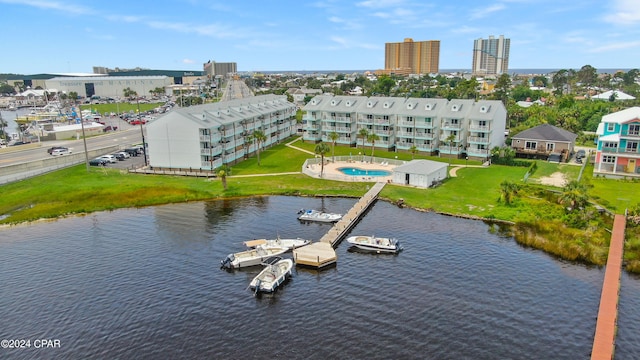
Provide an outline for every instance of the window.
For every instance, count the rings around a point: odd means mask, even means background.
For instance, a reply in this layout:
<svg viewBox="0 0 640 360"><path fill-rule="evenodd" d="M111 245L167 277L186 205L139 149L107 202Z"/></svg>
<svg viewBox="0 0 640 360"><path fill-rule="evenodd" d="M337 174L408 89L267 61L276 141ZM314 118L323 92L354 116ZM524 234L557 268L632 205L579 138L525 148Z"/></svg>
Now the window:
<svg viewBox="0 0 640 360"><path fill-rule="evenodd" d="M616 149L618 147L618 143L614 142L604 142L603 144L603 148L611 150L612 149Z"/></svg>
<svg viewBox="0 0 640 360"><path fill-rule="evenodd" d="M367 119L372 120L373 119L373 115L369 114L366 116Z"/></svg>
<svg viewBox="0 0 640 360"><path fill-rule="evenodd" d="M483 128L487 126L487 121L485 120L481 121L479 121L478 125Z"/></svg>
<svg viewBox="0 0 640 360"><path fill-rule="evenodd" d="M525 149L530 150L535 150L537 147L537 142L530 141L526 141L525 144Z"/></svg>
<svg viewBox="0 0 640 360"><path fill-rule="evenodd" d="M413 122L413 117L407 117L406 120L408 122Z"/></svg>
<svg viewBox="0 0 640 360"><path fill-rule="evenodd" d="M554 149L555 148L555 144L553 143L547 143L546 146L546 150L552 152Z"/></svg>
<svg viewBox="0 0 640 360"><path fill-rule="evenodd" d="M634 141L628 141L626 145L626 152L637 152L638 146L638 142Z"/></svg>
<svg viewBox="0 0 640 360"><path fill-rule="evenodd" d="M607 126L607 131L609 132L613 132L615 129L615 124L613 123L608 123Z"/></svg>
<svg viewBox="0 0 640 360"><path fill-rule="evenodd" d="M350 118L350 113L346 113L345 116L348 118Z"/></svg>
<svg viewBox="0 0 640 360"><path fill-rule="evenodd" d="M383 118L383 120L387 120L388 121L389 120L389 116L388 115L384 115Z"/></svg>
<svg viewBox="0 0 640 360"><path fill-rule="evenodd" d="M210 130L208 129L201 129L201 135L210 135Z"/></svg>
<svg viewBox="0 0 640 360"><path fill-rule="evenodd" d="M602 158L602 163L615 163L615 156L608 155L604 155Z"/></svg>
<svg viewBox="0 0 640 360"><path fill-rule="evenodd" d="M640 125L636 124L630 124L628 130L628 134L637 136L640 135Z"/></svg>
<svg viewBox="0 0 640 360"><path fill-rule="evenodd" d="M335 118L336 117L336 113L334 111L332 114L331 112L331 117Z"/></svg>
<svg viewBox="0 0 640 360"><path fill-rule="evenodd" d="M427 123L431 123L432 119L430 118L425 118L425 122Z"/></svg>

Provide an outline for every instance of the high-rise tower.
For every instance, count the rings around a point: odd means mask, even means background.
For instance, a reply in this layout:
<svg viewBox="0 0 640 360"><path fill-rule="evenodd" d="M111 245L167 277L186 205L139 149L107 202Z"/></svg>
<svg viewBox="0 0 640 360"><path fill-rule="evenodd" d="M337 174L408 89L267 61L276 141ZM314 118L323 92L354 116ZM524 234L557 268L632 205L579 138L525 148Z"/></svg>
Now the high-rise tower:
<svg viewBox="0 0 640 360"><path fill-rule="evenodd" d="M510 46L510 39L505 39L503 35L500 35L497 39L493 36L491 36L487 39L478 39L474 41L473 57L472 70L472 74L485 76L486 75L499 75L504 73L508 73L509 54Z"/></svg>
<svg viewBox="0 0 640 360"><path fill-rule="evenodd" d="M435 40L414 42L412 38L406 38L404 42L392 43L385 43L385 72L393 72L403 74L419 74L438 73L439 69L439 58L440 40Z"/></svg>

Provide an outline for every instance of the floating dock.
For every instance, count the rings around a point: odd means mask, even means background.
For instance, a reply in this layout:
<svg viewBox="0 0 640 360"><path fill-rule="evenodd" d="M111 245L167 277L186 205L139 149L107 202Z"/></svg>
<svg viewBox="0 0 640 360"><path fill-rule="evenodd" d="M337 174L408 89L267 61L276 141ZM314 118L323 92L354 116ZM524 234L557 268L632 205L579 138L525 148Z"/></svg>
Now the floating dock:
<svg viewBox="0 0 640 360"><path fill-rule="evenodd" d="M296 264L312 267L320 268L337 263L337 255L334 249L344 237L377 199L380 192L385 186L385 182L379 182L374 185L339 221L335 223L329 231L317 242L293 250L293 257Z"/></svg>

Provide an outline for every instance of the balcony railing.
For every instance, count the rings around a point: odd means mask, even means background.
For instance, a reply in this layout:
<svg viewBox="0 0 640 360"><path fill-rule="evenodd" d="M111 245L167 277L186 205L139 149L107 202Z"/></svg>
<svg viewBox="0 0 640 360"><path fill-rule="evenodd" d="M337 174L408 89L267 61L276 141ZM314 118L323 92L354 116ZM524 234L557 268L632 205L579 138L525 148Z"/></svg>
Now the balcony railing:
<svg viewBox="0 0 640 360"><path fill-rule="evenodd" d="M442 128L445 129L450 129L457 130L462 128L462 126L460 123L456 124L450 123L444 123L443 125L442 123Z"/></svg>
<svg viewBox="0 0 640 360"><path fill-rule="evenodd" d="M467 150L467 154L473 156L489 156L490 154L490 150L486 149L478 149L468 148Z"/></svg>
<svg viewBox="0 0 640 360"><path fill-rule="evenodd" d="M485 137L468 136L468 142L470 143L489 144L490 140L489 138Z"/></svg>
<svg viewBox="0 0 640 360"><path fill-rule="evenodd" d="M635 131L630 132L628 131L622 131L621 136L628 137L640 138L640 133L639 133Z"/></svg>
<svg viewBox="0 0 640 360"><path fill-rule="evenodd" d="M491 131L490 127L488 126L471 125L469 128L470 131L481 132L487 132Z"/></svg>
<svg viewBox="0 0 640 360"><path fill-rule="evenodd" d="M640 155L640 153L636 147L636 149L630 148L602 148L602 152L607 153L613 153L629 155Z"/></svg>

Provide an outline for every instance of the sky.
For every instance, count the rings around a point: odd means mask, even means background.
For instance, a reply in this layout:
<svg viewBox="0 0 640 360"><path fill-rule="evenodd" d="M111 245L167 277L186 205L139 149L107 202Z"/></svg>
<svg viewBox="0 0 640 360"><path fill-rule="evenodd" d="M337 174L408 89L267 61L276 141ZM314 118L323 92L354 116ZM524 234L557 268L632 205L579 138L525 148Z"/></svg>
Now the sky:
<svg viewBox="0 0 640 360"><path fill-rule="evenodd" d="M0 73L36 74L43 73L91 73L93 66L163 70L201 70L207 61L236 62L239 72L253 71L374 70L384 68L384 48L386 42L401 42L408 37L415 41L440 40L440 69L471 69L473 43L475 39L503 35L511 40L509 69L578 69L587 64L597 69L623 69L640 68L640 0L453 0L365 0L359 1L337 0L241 0L237 1L197 0L129 0L91 1L69 0L0 0L0 21L2 25Z"/></svg>

